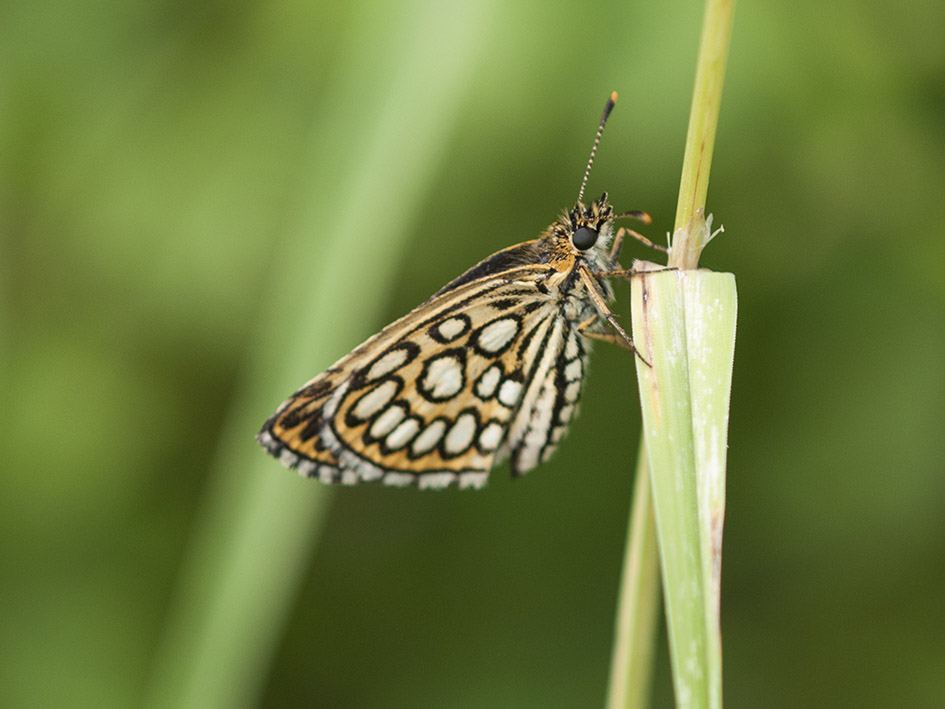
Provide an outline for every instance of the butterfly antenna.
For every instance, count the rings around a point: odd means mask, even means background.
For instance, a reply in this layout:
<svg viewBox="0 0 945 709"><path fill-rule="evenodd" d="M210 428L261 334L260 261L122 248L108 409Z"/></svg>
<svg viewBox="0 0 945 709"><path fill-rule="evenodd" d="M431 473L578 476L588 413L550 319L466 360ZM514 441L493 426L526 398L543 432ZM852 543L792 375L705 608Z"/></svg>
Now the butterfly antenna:
<svg viewBox="0 0 945 709"><path fill-rule="evenodd" d="M582 201L586 186L600 140L606 123L610 114L614 107L617 100L617 92L613 91L604 109L594 141L578 197L578 202Z"/></svg>

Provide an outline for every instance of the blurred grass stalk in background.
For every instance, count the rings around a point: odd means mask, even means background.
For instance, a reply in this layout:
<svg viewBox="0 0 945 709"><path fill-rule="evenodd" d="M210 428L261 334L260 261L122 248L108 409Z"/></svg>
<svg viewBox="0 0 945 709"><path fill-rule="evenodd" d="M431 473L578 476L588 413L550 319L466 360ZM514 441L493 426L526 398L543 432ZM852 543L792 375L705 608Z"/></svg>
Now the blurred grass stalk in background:
<svg viewBox="0 0 945 709"><path fill-rule="evenodd" d="M722 707L721 640L719 611L722 531L725 501L725 465L737 302L734 275L697 270L700 253L713 235L703 216L734 8L734 0L707 0L669 265L680 270L633 277L631 287L631 305L634 342L653 367L636 363L643 415L643 437L620 596L608 702L609 708L647 706L654 634L656 564L661 565L673 679L677 707ZM637 263L639 270L659 269L657 264Z"/></svg>
<svg viewBox="0 0 945 709"><path fill-rule="evenodd" d="M323 111L313 120L308 171L299 190L299 217L276 251L271 300L261 311L264 318L241 392L235 398L178 582L154 662L147 700L151 707L235 707L256 705L299 583L307 574L331 496L330 488L296 480L254 444L253 435L279 402L272 397L286 395L368 334L382 302L366 296L359 283L375 294L387 292L399 265L397 255L409 236L407 228L428 190L462 101L466 79L481 53L492 2L468 3L457 9L429 0L415 0L382 13L365 6L350 34L340 71L322 97ZM377 66L388 66L386 83L377 82ZM376 37L393 38L378 44Z"/></svg>

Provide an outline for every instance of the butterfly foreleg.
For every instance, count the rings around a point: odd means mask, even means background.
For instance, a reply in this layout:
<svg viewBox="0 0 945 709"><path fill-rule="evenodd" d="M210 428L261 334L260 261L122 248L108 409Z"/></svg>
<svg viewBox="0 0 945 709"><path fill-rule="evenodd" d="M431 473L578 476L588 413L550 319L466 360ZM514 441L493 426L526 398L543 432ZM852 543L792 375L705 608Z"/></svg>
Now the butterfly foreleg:
<svg viewBox="0 0 945 709"><path fill-rule="evenodd" d="M625 236L623 228L620 228L615 234L610 254L610 258L611 262L615 263L619 257L621 252Z"/></svg>
<svg viewBox="0 0 945 709"><path fill-rule="evenodd" d="M628 235L639 241L650 248L661 251L665 253L669 253L669 249L665 246L655 243L648 238L634 230L622 226L618 231L618 234L622 232L624 236Z"/></svg>
<svg viewBox="0 0 945 709"><path fill-rule="evenodd" d="M605 277L618 277L628 280L635 275L659 273L666 271L674 271L678 270L675 266L648 270L622 269L603 271L594 271L593 275L598 278Z"/></svg>
<svg viewBox="0 0 945 709"><path fill-rule="evenodd" d="M599 284L594 275L585 265L581 263L578 267L579 274L586 288L589 297L597 310L600 317L604 319L613 330L615 341L619 338L625 347L636 354L647 366L651 366L635 346L632 339L620 325L617 321L614 313L610 310L603 295L600 291ZM592 333L581 327L587 322L579 324L579 329L585 336L589 336L595 339L602 339L606 340L609 338L598 338L594 336L602 333ZM586 327L590 327L593 323L588 323Z"/></svg>
<svg viewBox="0 0 945 709"><path fill-rule="evenodd" d="M668 248L653 242L643 235L631 229L624 227L620 227L616 232L610 254L611 259L614 261L619 257L626 236L630 236L651 248L668 253Z"/></svg>
<svg viewBox="0 0 945 709"><path fill-rule="evenodd" d="M612 260L616 260L620 253L623 243L624 237L629 234L643 243L651 247L665 251L668 250L654 244L647 238L628 228L620 228L615 236L611 252L611 256ZM635 219L647 225L652 224L652 219L648 213L642 211L634 210L619 214L614 216L614 220L619 219L628 218Z"/></svg>
<svg viewBox="0 0 945 709"><path fill-rule="evenodd" d="M600 321L599 317L596 315L577 327L582 336L595 340L606 342L610 344L616 345L628 351L633 351L632 346L614 332L599 332L589 329Z"/></svg>

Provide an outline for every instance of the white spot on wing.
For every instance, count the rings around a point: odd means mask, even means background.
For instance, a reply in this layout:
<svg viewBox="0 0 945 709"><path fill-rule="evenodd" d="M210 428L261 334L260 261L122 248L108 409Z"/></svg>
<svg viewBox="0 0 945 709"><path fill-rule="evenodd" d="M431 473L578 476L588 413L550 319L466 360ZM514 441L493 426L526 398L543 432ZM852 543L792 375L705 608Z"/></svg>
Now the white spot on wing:
<svg viewBox="0 0 945 709"><path fill-rule="evenodd" d="M450 355L445 355L433 359L428 362L425 375L420 383L421 389L433 399L442 400L455 396L463 387L463 377L462 364L457 357Z"/></svg>
<svg viewBox="0 0 945 709"><path fill-rule="evenodd" d="M462 318L454 317L446 320L436 326L437 332L441 338L447 341L453 340L463 334L466 330L468 326L468 321Z"/></svg>
<svg viewBox="0 0 945 709"><path fill-rule="evenodd" d="M501 371L498 365L491 365L481 376L476 385L476 393L480 398L484 400L493 396L501 378Z"/></svg>
<svg viewBox="0 0 945 709"><path fill-rule="evenodd" d="M396 450L405 446L416 435L420 428L420 424L417 419L409 418L398 425L390 434L385 441L385 446L390 450Z"/></svg>
<svg viewBox="0 0 945 709"><path fill-rule="evenodd" d="M581 383L579 380L571 382L566 388L564 396L567 401L572 404L577 402L580 396L581 390Z"/></svg>
<svg viewBox="0 0 945 709"><path fill-rule="evenodd" d="M579 357L569 362L566 366L564 372L564 376L565 380L570 382L581 378L583 371L582 361Z"/></svg>
<svg viewBox="0 0 945 709"><path fill-rule="evenodd" d="M298 456L294 453L287 449L283 449L279 457L280 461L284 466L289 467L293 467L297 464L299 460Z"/></svg>
<svg viewBox="0 0 945 709"><path fill-rule="evenodd" d="M360 481L376 481L381 479L386 471L379 467L365 460L350 450L344 449L340 451L339 460L341 471L341 483L346 485L355 484Z"/></svg>
<svg viewBox="0 0 945 709"><path fill-rule="evenodd" d="M498 397L499 402L508 407L514 407L517 403L521 392L522 386L520 382L510 379L506 379L502 384L499 390Z"/></svg>
<svg viewBox="0 0 945 709"><path fill-rule="evenodd" d="M387 380L377 387L360 398L354 407L353 413L358 419L365 420L372 416L389 403L396 393L398 388L398 382L394 380Z"/></svg>
<svg viewBox="0 0 945 709"><path fill-rule="evenodd" d="M570 404L564 406L560 409L559 414L558 420L561 424L565 424L569 423L573 415L574 411L574 405Z"/></svg>
<svg viewBox="0 0 945 709"><path fill-rule="evenodd" d="M468 472L459 474L459 489L466 489L471 488L476 489L480 489L484 487L486 483L488 475L486 472Z"/></svg>
<svg viewBox="0 0 945 709"><path fill-rule="evenodd" d="M420 489L440 489L448 487L452 483L456 477L454 473L448 472L441 472L437 473L430 473L418 476L418 485Z"/></svg>
<svg viewBox="0 0 945 709"><path fill-rule="evenodd" d="M368 371L367 378L370 381L377 379L399 368L406 362L408 355L407 350L401 348L390 351L375 362Z"/></svg>
<svg viewBox="0 0 945 709"><path fill-rule="evenodd" d="M447 454L454 455L459 455L468 449L472 442L477 430L477 424L475 416L468 411L459 415L448 432L444 440L444 450Z"/></svg>
<svg viewBox="0 0 945 709"><path fill-rule="evenodd" d="M316 463L307 459L300 459L298 466L298 470L299 474L308 477L314 477L317 467Z"/></svg>
<svg viewBox="0 0 945 709"><path fill-rule="evenodd" d="M504 432L504 428L499 422L492 422L485 426L479 436L478 444L480 449L485 452L490 452L496 449L501 441Z"/></svg>
<svg viewBox="0 0 945 709"><path fill-rule="evenodd" d="M382 480L385 485L401 487L412 485L416 477L413 475L408 473L396 472L388 472Z"/></svg>
<svg viewBox="0 0 945 709"><path fill-rule="evenodd" d="M394 429L402 420L405 417L406 413L403 407L398 405L394 405L389 407L378 416L370 428L369 432L372 437L376 439L381 438Z"/></svg>
<svg viewBox="0 0 945 709"><path fill-rule="evenodd" d="M566 359L570 360L573 359L579 355L579 350L577 338L579 336L577 332L572 330L569 334L566 344L564 354Z"/></svg>
<svg viewBox="0 0 945 709"><path fill-rule="evenodd" d="M446 429L446 423L442 419L438 419L429 424L414 440L411 449L412 453L417 456L427 453L437 446Z"/></svg>
<svg viewBox="0 0 945 709"><path fill-rule="evenodd" d="M519 323L516 319L510 318L504 318L495 321L484 327L477 337L477 341L479 348L488 353L495 353L500 351L508 345L511 340L515 337L519 329Z"/></svg>
<svg viewBox="0 0 945 709"><path fill-rule="evenodd" d="M349 382L344 381L333 392L323 408L323 416L324 420L328 420L334 417L339 404L347 393L349 386ZM328 429L331 428L327 426L324 428Z"/></svg>
<svg viewBox="0 0 945 709"><path fill-rule="evenodd" d="M359 468L359 473L362 480L368 482L373 482L381 479L384 474L383 469L367 463L363 463Z"/></svg>
<svg viewBox="0 0 945 709"><path fill-rule="evenodd" d="M260 444L270 452L275 452L278 447L278 443L274 440L269 431L265 430L258 434L257 439Z"/></svg>

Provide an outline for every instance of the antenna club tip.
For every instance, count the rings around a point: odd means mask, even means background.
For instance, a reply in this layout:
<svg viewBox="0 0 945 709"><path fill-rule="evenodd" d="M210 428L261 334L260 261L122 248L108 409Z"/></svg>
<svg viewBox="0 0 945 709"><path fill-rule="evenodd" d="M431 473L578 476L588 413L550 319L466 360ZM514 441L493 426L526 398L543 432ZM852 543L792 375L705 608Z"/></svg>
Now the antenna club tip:
<svg viewBox="0 0 945 709"><path fill-rule="evenodd" d="M610 96L610 102L614 105L617 101L618 97L618 93L615 91L613 91Z"/></svg>

